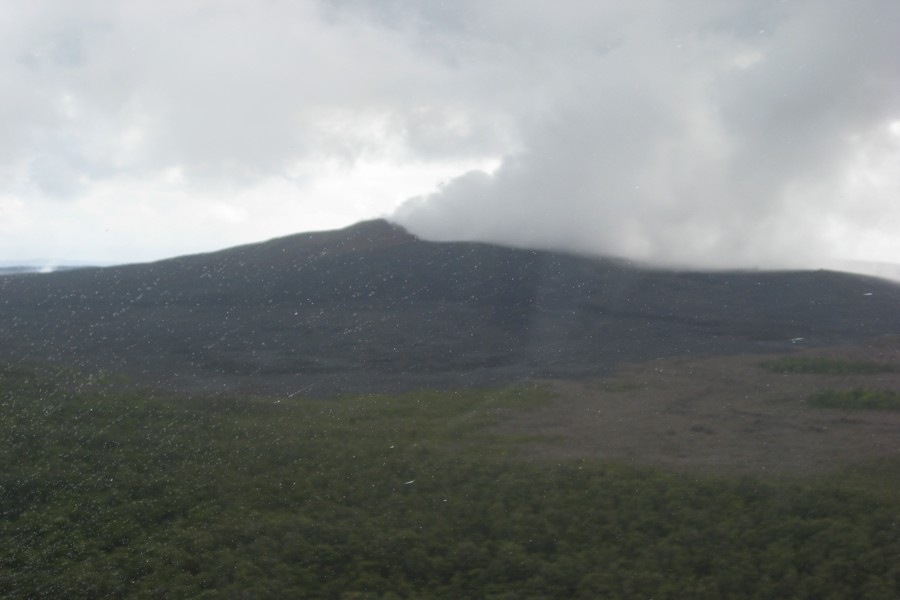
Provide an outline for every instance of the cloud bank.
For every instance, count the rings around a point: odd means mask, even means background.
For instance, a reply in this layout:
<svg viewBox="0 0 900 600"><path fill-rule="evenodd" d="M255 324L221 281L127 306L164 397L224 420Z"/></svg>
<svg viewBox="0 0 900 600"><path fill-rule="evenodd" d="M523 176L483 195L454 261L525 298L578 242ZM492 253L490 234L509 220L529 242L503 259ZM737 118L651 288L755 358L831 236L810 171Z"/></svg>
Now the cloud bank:
<svg viewBox="0 0 900 600"><path fill-rule="evenodd" d="M185 3L34 0L9 6L0 31L0 260L49 255L60 259L126 262L211 249L386 215L427 239L485 241L613 255L660 263L700 266L819 266L834 258L900 262L900 6L895 0L683 0L561 0L322 0L278 1L198 0Z"/></svg>

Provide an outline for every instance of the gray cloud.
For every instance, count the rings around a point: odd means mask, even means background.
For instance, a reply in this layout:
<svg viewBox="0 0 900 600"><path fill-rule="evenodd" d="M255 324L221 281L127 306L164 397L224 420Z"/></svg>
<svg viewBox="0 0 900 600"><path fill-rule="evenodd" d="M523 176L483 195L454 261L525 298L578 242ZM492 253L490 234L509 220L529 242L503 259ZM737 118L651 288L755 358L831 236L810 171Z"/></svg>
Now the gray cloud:
<svg viewBox="0 0 900 600"><path fill-rule="evenodd" d="M185 236L222 244L220 221L255 235L281 235L290 220L274 212L348 214L367 202L356 197L337 207L334 183L344 165L350 179L363 162L381 194L410 166L407 183L430 172L503 160L495 171L465 173L408 201L398 193L393 218L426 238L481 240L708 266L811 264L829 255L890 261L899 256L900 135L889 128L900 119L900 4L892 0L681 0L564 0L323 0L256 2L205 0L185 3L34 0L14 5L0 28L0 214L8 214L0 251L9 254L34 240L52 237L38 228L53 220L53 237L87 245L101 238L93 230L68 224L104 217L112 248L128 247L146 219L178 220ZM327 200L300 201L318 189ZM317 175L327 171L331 180L317 188ZM362 207L356 218L377 216ZM271 189L279 198L261 204Z"/></svg>
<svg viewBox="0 0 900 600"><path fill-rule="evenodd" d="M370 16L332 9L315 2L252 3L200 1L180 5L139 0L126 3L90 2L59 3L39 0L21 8L0 27L0 55L8 57L0 70L0 85L8 92L0 102L1 157L35 174L33 185L47 193L77 189L77 178L101 179L118 175L145 176L177 164L187 177L209 185L250 185L265 177L283 175L288 165L311 156L337 154L347 160L380 151L386 135L409 144L408 153L438 160L501 146L505 134L491 118L489 106L468 91L467 74L415 50L416 40L406 29L386 28ZM378 119L386 129L373 136L354 130L360 121Z"/></svg>

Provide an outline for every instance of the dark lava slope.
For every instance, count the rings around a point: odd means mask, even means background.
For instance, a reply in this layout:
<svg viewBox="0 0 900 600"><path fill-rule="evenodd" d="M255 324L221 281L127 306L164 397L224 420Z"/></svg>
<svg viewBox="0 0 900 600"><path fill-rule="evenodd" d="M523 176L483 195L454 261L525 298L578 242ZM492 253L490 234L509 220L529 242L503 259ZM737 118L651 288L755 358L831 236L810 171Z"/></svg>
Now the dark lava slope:
<svg viewBox="0 0 900 600"><path fill-rule="evenodd" d="M310 395L510 383L530 377L577 377L607 373L616 363L676 355L787 350L799 346L844 343L900 331L900 286L877 279L833 272L759 272L703 273L638 269L621 262L480 244L424 242L383 221L368 221L340 231L296 235L218 252L138 265L0 277L0 358L8 362L23 360L69 364L130 374L138 381L180 389L233 389L263 393L300 393Z"/></svg>

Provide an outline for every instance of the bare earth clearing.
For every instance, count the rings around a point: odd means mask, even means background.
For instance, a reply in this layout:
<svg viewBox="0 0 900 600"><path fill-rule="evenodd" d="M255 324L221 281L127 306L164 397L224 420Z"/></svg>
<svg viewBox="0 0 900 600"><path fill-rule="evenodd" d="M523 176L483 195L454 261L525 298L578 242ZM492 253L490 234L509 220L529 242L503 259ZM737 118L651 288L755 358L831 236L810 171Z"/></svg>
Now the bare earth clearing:
<svg viewBox="0 0 900 600"><path fill-rule="evenodd" d="M760 367L760 362L773 356L743 355L699 359L680 357L624 366L613 376L585 381L549 380L539 382L555 394L550 402L535 409L512 415L496 428L497 433L536 440L523 447L524 456L533 459L589 458L726 473L814 474L861 461L900 456L900 412L811 408L806 402L809 395L821 390L855 388L900 390L900 373L844 376L774 373ZM793 356L827 357L853 361L875 361L900 365L900 337L878 339L864 345L802 351Z"/></svg>

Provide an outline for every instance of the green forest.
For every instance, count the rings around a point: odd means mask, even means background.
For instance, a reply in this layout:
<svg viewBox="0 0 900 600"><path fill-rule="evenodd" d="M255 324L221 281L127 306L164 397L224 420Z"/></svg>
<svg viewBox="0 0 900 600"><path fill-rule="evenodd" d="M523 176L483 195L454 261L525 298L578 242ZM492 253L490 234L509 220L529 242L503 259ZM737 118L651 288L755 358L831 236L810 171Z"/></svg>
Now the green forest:
<svg viewBox="0 0 900 600"><path fill-rule="evenodd" d="M823 375L863 375L883 373L895 373L898 369L894 364L871 361L853 361L823 357L795 356L788 356L764 361L759 365L764 369L778 373L801 373Z"/></svg>
<svg viewBox="0 0 900 600"><path fill-rule="evenodd" d="M890 390L876 390L857 387L849 390L827 390L811 395L808 400L813 407L858 410L881 410L896 411L900 410L900 393Z"/></svg>
<svg viewBox="0 0 900 600"><path fill-rule="evenodd" d="M518 599L565 598L658 599L895 599L900 597L900 464L880 463L815 478L714 476L581 460L540 462L517 459L517 449L530 440L492 434L489 425L511 410L526 410L546 400L545 392L532 387L487 391L425 392L393 396L361 396L322 400L209 395L188 397L138 389L114 378L43 366L0 369L0 414L3 442L0 454L0 596L7 598L329 598L338 599L459 598Z"/></svg>

